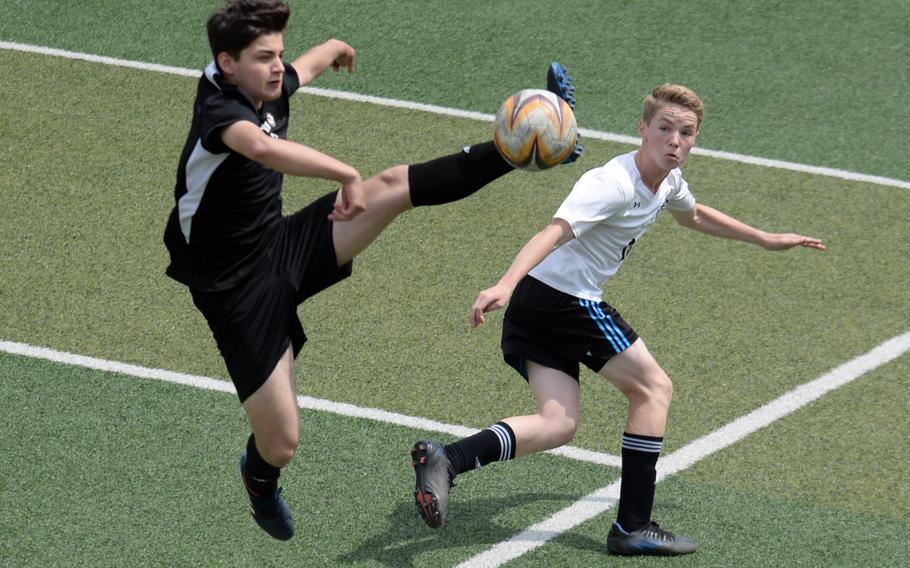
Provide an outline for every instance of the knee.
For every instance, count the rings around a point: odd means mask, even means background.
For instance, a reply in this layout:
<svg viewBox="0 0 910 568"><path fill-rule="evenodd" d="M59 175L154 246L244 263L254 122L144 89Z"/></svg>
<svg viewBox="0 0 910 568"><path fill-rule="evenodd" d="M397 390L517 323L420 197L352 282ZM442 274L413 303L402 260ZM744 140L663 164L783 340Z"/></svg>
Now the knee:
<svg viewBox="0 0 910 568"><path fill-rule="evenodd" d="M408 166L404 165L399 165L385 169L376 176L380 182L380 186L384 189L395 191L405 191L408 187Z"/></svg>
<svg viewBox="0 0 910 568"><path fill-rule="evenodd" d="M547 416L543 416L545 423L545 427L551 442L553 448L568 444L574 439L577 431L577 420L569 416L563 415L556 416L552 415Z"/></svg>
<svg viewBox="0 0 910 568"><path fill-rule="evenodd" d="M412 207L408 179L408 166L404 165L389 167L365 182L365 188L368 205L367 209L375 209L397 215Z"/></svg>
<svg viewBox="0 0 910 568"><path fill-rule="evenodd" d="M299 433L295 430L290 430L267 438L266 440L260 440L257 436L257 448L265 461L276 467L283 467L291 461L299 444Z"/></svg>
<svg viewBox="0 0 910 568"><path fill-rule="evenodd" d="M668 408L672 400L673 390L673 385L671 379L663 370L659 368L646 374L624 393L632 401L655 404Z"/></svg>

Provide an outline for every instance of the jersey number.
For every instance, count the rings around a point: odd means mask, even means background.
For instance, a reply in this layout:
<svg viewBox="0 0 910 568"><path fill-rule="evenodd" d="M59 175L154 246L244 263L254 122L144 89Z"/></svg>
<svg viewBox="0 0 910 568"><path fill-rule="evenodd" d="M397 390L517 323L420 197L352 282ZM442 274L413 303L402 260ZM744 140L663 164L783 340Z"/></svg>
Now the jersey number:
<svg viewBox="0 0 910 568"><path fill-rule="evenodd" d="M636 241L637 240L633 238L626 246L622 248L621 255L621 261L625 260L625 259L629 253L632 247L635 243Z"/></svg>

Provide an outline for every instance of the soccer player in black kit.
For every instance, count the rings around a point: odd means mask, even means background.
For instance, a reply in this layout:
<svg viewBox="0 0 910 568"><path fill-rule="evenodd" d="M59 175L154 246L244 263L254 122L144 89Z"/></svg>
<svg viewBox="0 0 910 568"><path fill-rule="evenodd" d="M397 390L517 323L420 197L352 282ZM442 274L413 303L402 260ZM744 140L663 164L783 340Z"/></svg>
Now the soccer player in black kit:
<svg viewBox="0 0 910 568"><path fill-rule="evenodd" d="M290 10L281 0L232 0L216 11L206 24L214 59L199 80L191 127L180 159L172 209L163 238L171 255L167 275L188 287L195 305L207 320L253 430L239 463L254 520L272 537L286 541L294 535L294 522L278 483L281 468L290 462L299 443L299 411L296 400L294 361L307 338L295 309L302 301L351 275L353 258L367 247L395 217L412 207L443 204L461 199L512 170L489 141L423 164L394 166L365 181L353 167L315 149L287 140L290 96L329 68L354 70L355 51L348 43L334 39L313 47L289 63L284 60L284 37ZM281 216L282 174L335 180L341 187L291 215ZM548 87L574 106L574 88L562 67L553 63L548 70ZM567 161L574 161L581 152L580 143Z"/></svg>

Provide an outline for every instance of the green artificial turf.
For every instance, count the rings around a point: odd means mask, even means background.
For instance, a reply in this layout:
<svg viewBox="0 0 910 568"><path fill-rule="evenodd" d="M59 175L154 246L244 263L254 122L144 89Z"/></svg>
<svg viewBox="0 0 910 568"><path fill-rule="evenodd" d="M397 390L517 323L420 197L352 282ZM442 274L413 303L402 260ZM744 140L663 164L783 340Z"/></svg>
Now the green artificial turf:
<svg viewBox="0 0 910 568"><path fill-rule="evenodd" d="M544 67L552 60L563 61L577 81L579 99L578 116L581 126L636 136L641 98L653 87L667 81L690 85L704 97L708 110L701 143L704 147L910 180L910 170L897 141L910 121L901 93L910 79L910 47L903 24L910 19L910 5L882 0L856 5L818 0L786 4L765 0L742 5L717 0L677 3L578 2L561 5L535 1L461 2L291 1L292 17L286 45L291 56L333 36L344 39L357 49L358 67L355 76L328 73L317 85L491 113L508 95L520 88L542 86ZM0 26L0 39L198 69L210 58L203 23L219 2L154 2L97 0L61 3L53 0L7 0Z"/></svg>
<svg viewBox="0 0 910 568"><path fill-rule="evenodd" d="M302 449L283 479L304 527L300 538L285 546L266 539L245 515L235 463L248 431L235 397L0 354L0 399L6 401L0 455L0 557L15 565L455 565L617 478L617 470L544 455L460 477L447 529L430 532L414 515L407 449L423 432L315 412L302 413ZM331 35L349 39L359 51L355 76L325 75L316 85L490 112L518 87L538 86L548 60L562 59L577 80L581 126L634 134L641 96L655 83L677 80L699 89L709 107L701 146L910 180L898 138L909 118L899 92L907 80L906 7L882 1L855 7L757 2L745 8L714 2L661 6L577 3L555 14L544 3L447 3L293 2L295 13L287 43L291 55ZM163 276L168 257L160 239L171 204L176 165L189 123L196 80L0 49L0 159L0 339L223 379L227 375L209 332L184 288ZM697 199L768 230L800 232L823 238L830 250L775 253L682 230L668 217L654 226L604 292L639 333L676 383L664 455L904 332L910 319L908 197L906 190L692 156L683 169ZM498 312L479 330L468 330L467 312L477 293L497 280L523 243L548 221L581 172L633 147L588 139L581 163L538 174L512 173L464 202L405 213L356 261L353 277L305 303L299 311L310 339L298 363L298 388L306 395L476 427L534 409L526 383L500 360ZM698 555L672 561L684 565L900 566L908 520L905 399L906 355L659 485L655 518L703 543ZM214 3L9 1L0 24L0 39L199 69L208 59L202 23ZM489 123L300 94L292 100L291 138L327 151L372 176L392 164L425 161L490 137ZM583 371L581 424L573 446L617 454L625 416L625 401L605 380ZM614 512L609 511L516 562L515 566L604 564L603 540ZM286 179L284 209L292 212L334 187L322 181Z"/></svg>

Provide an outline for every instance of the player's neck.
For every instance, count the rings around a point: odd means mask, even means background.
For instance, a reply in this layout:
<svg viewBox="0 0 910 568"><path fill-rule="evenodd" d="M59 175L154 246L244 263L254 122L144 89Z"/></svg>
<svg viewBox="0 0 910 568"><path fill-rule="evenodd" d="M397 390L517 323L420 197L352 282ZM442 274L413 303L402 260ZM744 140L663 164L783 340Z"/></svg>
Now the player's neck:
<svg viewBox="0 0 910 568"><path fill-rule="evenodd" d="M221 72L221 75L224 82L236 88L253 106L256 111L260 111L262 109L264 102L262 99L258 100L253 97L235 80L234 80L225 73Z"/></svg>
<svg viewBox="0 0 910 568"><path fill-rule="evenodd" d="M648 158L646 153L639 149L634 156L635 163L642 181L654 195L663 181L667 177L669 170L662 169L658 165Z"/></svg>

